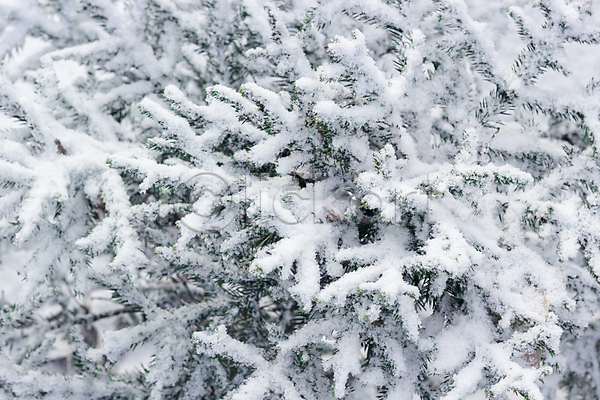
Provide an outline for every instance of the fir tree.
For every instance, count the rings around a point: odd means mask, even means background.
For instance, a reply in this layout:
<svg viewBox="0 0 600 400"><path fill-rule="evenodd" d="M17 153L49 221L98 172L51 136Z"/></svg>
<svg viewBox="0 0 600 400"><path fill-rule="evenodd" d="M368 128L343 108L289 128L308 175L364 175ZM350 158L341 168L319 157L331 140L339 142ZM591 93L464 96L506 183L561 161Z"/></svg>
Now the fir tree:
<svg viewBox="0 0 600 400"><path fill-rule="evenodd" d="M490 33L463 1L336 1L307 4L291 1L263 5L251 0L193 3L160 0L123 2L47 2L25 13L23 4L2 5L0 50L3 54L0 126L5 136L0 152L2 229L7 254L26 254L26 265L14 268L24 277L18 298L6 300L0 320L0 391L6 398L301 399L356 398L409 399L463 399L481 388L488 398L505 398L512 392L529 399L553 398L561 385L575 398L599 399L598 331L592 315L598 311L598 175L596 135L600 110L595 80L582 93L562 97L543 90L535 82L549 69L569 75L565 42L596 44L599 37L591 2L545 1L486 9ZM512 19L525 46L513 61L495 48L493 33L503 34ZM119 374L118 364L139 346L152 352L152 360L140 373ZM64 372L48 360L61 342L68 347ZM93 308L99 288L111 296L110 308L99 313ZM98 328L109 319L115 324L112 330Z"/></svg>

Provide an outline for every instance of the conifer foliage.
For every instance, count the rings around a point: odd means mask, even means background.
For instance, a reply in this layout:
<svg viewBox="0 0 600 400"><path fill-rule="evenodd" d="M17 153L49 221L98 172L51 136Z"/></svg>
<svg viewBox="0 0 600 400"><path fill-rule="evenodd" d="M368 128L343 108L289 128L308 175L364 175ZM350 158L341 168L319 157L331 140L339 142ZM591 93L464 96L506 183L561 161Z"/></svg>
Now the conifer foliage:
<svg viewBox="0 0 600 400"><path fill-rule="evenodd" d="M487 398L503 399L512 394L528 399L554 398L560 386L573 398L600 399L599 333L596 321L600 270L600 175L596 139L600 131L600 104L597 81L566 95L545 89L538 81L550 70L569 76L573 67L564 49L573 43L593 47L600 39L600 22L591 1L546 0L503 2L396 0L295 1L223 0L192 2L181 0L43 0L0 2L0 225L1 241L0 267L6 276L0 316L0 397L51 399L414 399L464 399L481 389Z"/></svg>

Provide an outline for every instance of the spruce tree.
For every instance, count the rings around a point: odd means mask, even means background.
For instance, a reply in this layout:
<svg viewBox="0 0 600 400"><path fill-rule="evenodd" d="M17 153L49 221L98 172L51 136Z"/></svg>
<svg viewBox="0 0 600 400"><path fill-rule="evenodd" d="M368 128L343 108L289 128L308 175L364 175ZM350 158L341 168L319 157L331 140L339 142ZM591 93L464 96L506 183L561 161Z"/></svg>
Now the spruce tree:
<svg viewBox="0 0 600 400"><path fill-rule="evenodd" d="M599 36L592 2L539 1L502 6L452 1L385 1L375 0L259 3L255 1L108 1L0 4L2 66L0 124L4 136L1 149L3 268L15 268L23 277L18 296L5 299L0 319L0 393L7 398L188 399L413 399L463 399L483 388L485 397L501 399L513 394L529 399L554 398L562 385L572 398L599 399L600 377L597 324L599 264L597 131L600 108L594 79L581 94L557 95L542 89L536 82L547 70L570 74L565 43L597 44ZM118 365L137 348L148 349L153 359L139 371L120 374ZM506 59L496 36L516 28L523 47L515 59ZM61 343L67 348L63 370L49 360ZM99 313L94 293L110 294L110 307Z"/></svg>

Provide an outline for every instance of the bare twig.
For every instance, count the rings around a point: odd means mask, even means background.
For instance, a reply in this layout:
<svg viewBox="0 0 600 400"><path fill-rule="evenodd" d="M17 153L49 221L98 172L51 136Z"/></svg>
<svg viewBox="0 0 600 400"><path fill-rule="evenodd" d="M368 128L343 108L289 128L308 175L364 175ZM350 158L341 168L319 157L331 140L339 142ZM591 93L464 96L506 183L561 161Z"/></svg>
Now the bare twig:
<svg viewBox="0 0 600 400"><path fill-rule="evenodd" d="M497 128L497 129L491 137L483 151L481 153L481 157L482 158L486 155L489 150L489 147L492 141L496 136L500 130L500 127ZM481 159L476 163L479 165L481 164Z"/></svg>
<svg viewBox="0 0 600 400"><path fill-rule="evenodd" d="M59 139L55 139L54 143L56 144L58 152L63 155L66 155L67 153L66 149L63 146Z"/></svg>
<svg viewBox="0 0 600 400"><path fill-rule="evenodd" d="M273 232L262 241L257 247L254 251L245 261L240 267L240 269L244 267L254 256L258 251L274 234L274 232Z"/></svg>

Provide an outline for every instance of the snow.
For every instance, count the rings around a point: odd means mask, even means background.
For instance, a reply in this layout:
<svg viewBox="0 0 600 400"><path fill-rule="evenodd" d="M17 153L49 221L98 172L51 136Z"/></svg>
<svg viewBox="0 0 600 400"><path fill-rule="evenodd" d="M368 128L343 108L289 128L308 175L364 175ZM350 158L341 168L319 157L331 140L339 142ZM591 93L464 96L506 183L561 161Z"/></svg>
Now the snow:
<svg viewBox="0 0 600 400"><path fill-rule="evenodd" d="M90 4L4 1L0 6L0 268L4 274L0 282L0 397L99 398L366 399L525 397L536 400L558 396L561 376L574 397L586 398L600 391L597 320L600 266L599 177L596 142L600 126L597 80L600 5L589 2L498 0L487 2L460 0L386 2L378 0L287 1L237 0L198 3L186 0L126 1L92 0Z"/></svg>

